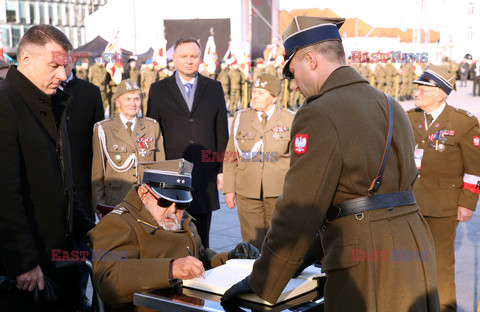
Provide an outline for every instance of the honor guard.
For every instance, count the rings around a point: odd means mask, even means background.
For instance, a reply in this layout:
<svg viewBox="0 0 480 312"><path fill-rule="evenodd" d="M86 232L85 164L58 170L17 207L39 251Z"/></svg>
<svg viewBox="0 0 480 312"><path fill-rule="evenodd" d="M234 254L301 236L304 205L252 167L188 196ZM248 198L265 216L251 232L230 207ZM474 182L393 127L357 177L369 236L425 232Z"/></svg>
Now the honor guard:
<svg viewBox="0 0 480 312"><path fill-rule="evenodd" d="M415 160L419 173L414 190L416 199L422 213L428 223L434 238L437 273L440 302L442 311L456 311L455 274L454 244L458 222L465 222L470 220L476 207L480 191L480 138L479 123L476 117L465 111L452 107L445 101L452 90L456 90L455 75L438 66L430 65L414 83L416 87L414 93L416 109L409 110L408 114L414 134L416 147L415 152Z"/></svg>
<svg viewBox="0 0 480 312"><path fill-rule="evenodd" d="M94 126L93 143L92 182L92 198L94 207L98 204L114 206L121 201L132 185L139 183L138 174L138 162L165 160L163 141L157 121L147 117L142 118L137 116L141 108L142 94L141 90L133 80L128 79L122 81L118 86L115 96L115 101L120 113L115 117L99 122Z"/></svg>

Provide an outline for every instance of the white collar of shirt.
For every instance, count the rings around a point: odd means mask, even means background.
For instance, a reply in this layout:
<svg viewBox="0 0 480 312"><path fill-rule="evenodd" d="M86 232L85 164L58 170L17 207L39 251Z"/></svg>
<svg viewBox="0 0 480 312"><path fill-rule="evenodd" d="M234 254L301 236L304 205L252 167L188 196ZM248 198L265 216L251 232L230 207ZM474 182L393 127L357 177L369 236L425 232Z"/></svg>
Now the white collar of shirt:
<svg viewBox="0 0 480 312"><path fill-rule="evenodd" d="M131 120L128 120L125 116L124 117L122 113L119 114L121 120L127 130L127 126L126 124L127 122L131 122L132 123L131 127L132 133L136 123L137 117L135 117Z"/></svg>
<svg viewBox="0 0 480 312"><path fill-rule="evenodd" d="M273 114L275 110L276 105L274 103L272 106L266 113L268 117L267 118L268 121ZM262 120L262 116L263 112L261 111L257 111L257 112L258 117L261 123Z"/></svg>
<svg viewBox="0 0 480 312"><path fill-rule="evenodd" d="M186 91L188 91L185 85L185 84L189 82L190 83L192 84L192 88L193 86L194 85L196 80L196 76L189 81L186 80L182 78L180 74L178 74L179 77L181 81L184 86Z"/></svg>
<svg viewBox="0 0 480 312"><path fill-rule="evenodd" d="M445 101L441 106L430 113L430 114L433 118L433 119L432 123L436 120L443 111L446 105Z"/></svg>

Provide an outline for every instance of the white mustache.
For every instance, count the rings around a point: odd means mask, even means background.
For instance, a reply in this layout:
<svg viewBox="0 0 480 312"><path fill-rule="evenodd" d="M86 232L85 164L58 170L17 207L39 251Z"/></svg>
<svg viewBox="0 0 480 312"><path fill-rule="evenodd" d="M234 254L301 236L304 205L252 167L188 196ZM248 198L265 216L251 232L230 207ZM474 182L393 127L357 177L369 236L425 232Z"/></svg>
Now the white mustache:
<svg viewBox="0 0 480 312"><path fill-rule="evenodd" d="M182 229L181 228L181 224L180 224L176 215L168 212L165 212L160 223L159 224L163 229L173 231ZM166 217L167 218L169 218L173 220L173 225L172 222L165 222Z"/></svg>

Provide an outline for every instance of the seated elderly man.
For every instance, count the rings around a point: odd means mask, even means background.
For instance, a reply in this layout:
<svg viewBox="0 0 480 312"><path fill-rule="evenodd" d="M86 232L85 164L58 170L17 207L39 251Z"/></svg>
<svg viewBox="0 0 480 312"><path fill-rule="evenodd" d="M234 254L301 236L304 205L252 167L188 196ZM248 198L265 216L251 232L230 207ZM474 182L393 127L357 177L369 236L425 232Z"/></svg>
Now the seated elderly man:
<svg viewBox="0 0 480 312"><path fill-rule="evenodd" d="M204 248L191 217L185 210L192 200L191 191L191 171L194 165L182 159L159 162L143 163L143 177L142 184L133 186L122 202L99 222L92 235L93 249L93 282L103 301L110 306L126 311L133 310L133 293L144 290L168 288L178 280L190 279L201 276L205 270L225 263L228 258L257 258L260 254L255 247L247 243L240 243L233 251L218 253Z"/></svg>

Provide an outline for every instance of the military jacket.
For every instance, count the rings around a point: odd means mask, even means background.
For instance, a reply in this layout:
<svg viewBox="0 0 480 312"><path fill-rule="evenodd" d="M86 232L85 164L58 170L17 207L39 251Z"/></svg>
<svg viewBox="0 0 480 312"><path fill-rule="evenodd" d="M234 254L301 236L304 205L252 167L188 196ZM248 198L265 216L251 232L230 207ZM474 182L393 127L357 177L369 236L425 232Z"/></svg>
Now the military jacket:
<svg viewBox="0 0 480 312"><path fill-rule="evenodd" d="M182 220L182 229L177 231L170 231L162 229L140 200L137 191L138 186L133 186L123 201L97 224L92 234L93 250L92 254L93 270L93 282L103 301L109 305L115 307L127 304L126 310L133 310L132 300L134 292L152 289L170 288L169 273L170 262L176 259L189 256L187 245L195 256L202 261L206 270L225 263L227 259L227 252L217 254L213 251L202 246L200 237L190 215L185 211Z"/></svg>
<svg viewBox="0 0 480 312"><path fill-rule="evenodd" d="M99 203L114 206L119 204L133 184L140 183L141 174L137 169L137 163L145 161L154 161L165 160L165 154L163 144L163 139L157 121L148 117L142 118L137 118L131 137L128 133L118 114L118 116L96 123L94 127L93 142L92 181L92 198L94 207ZM102 139L102 131L99 129L103 129L105 140Z"/></svg>
<svg viewBox="0 0 480 312"><path fill-rule="evenodd" d="M260 192L262 188L264 197L277 197L281 194L285 175L289 167L290 155L290 132L294 114L290 110L277 107L263 129L256 111L250 108L237 112L232 123L229 140L226 148L223 167L224 177L223 193L236 193L246 197L260 199Z"/></svg>
<svg viewBox="0 0 480 312"><path fill-rule="evenodd" d="M422 109L413 109L407 112L414 132L416 148L415 156L419 173L414 189L415 197L423 215L437 217L453 216L457 214L457 207L461 206L475 210L480 192L480 135L478 119L466 111L455 108L447 104L442 112L425 132L425 115Z"/></svg>

